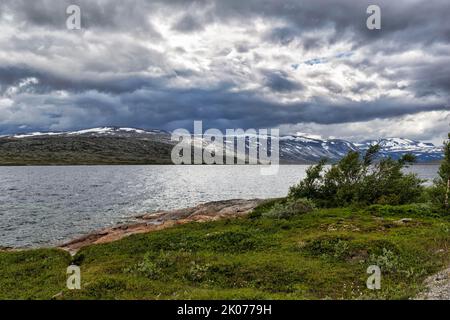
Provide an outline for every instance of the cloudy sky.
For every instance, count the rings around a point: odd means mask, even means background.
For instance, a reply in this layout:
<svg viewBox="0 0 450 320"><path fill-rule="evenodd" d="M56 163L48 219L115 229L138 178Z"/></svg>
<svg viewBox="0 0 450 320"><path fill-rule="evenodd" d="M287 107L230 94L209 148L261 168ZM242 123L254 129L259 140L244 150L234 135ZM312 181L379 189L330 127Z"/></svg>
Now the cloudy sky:
<svg viewBox="0 0 450 320"><path fill-rule="evenodd" d="M446 0L341 0L337 1L313 0L147 0L0 0L0 134L22 132L68 130L110 125L171 130L182 127L191 128L193 120L203 120L205 128L280 128L284 134L299 132L357 140L390 136L398 136L440 143L450 129L450 1ZM72 3L81 7L82 30L66 30L66 7ZM366 26L368 4L378 4L381 8L381 30L368 30Z"/></svg>

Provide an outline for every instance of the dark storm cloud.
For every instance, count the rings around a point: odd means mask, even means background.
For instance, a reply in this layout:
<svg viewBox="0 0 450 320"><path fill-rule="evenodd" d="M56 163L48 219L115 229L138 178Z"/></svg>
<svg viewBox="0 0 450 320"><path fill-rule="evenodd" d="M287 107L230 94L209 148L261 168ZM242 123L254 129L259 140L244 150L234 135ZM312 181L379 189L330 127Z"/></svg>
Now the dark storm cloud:
<svg viewBox="0 0 450 320"><path fill-rule="evenodd" d="M450 66L447 60L441 64L429 65L423 65L417 68L415 68L407 78L415 80L411 84L416 95L416 97L420 97L426 95L427 93L432 95L439 96L448 97L450 90Z"/></svg>
<svg viewBox="0 0 450 320"><path fill-rule="evenodd" d="M162 88L168 77L128 76L130 75L107 75L96 78L75 78L68 75L63 75L53 74L43 70L35 70L25 67L0 67L0 92L4 92L10 86L15 86L19 84L22 79L33 78L38 79L38 83L33 85L33 91L36 93L50 93L55 90L65 90L74 93L79 93L84 91L93 90L104 93L119 94L127 92L133 92L143 88Z"/></svg>
<svg viewBox="0 0 450 320"><path fill-rule="evenodd" d="M221 129L232 128L262 128L271 127L275 123L285 123L312 122L322 124L347 123L358 121L389 118L403 115L406 107L411 114L415 113L434 110L448 110L448 107L439 105L405 104L401 101L392 100L381 98L375 101L365 104L363 109L358 102L344 101L337 104L327 99L319 99L306 103L295 103L285 104L275 101L269 101L261 97L255 92L248 92L230 95L225 93L229 87L229 83L222 86L208 90L204 89L176 90L161 89L157 91L145 90L113 96L92 92L83 93L62 99L57 97L49 96L36 100L42 110L51 110L51 115L50 123L57 124L63 119L67 120L67 126L71 129L80 129L86 126L81 120L88 116L91 124L97 126L115 125L120 126L133 126L145 128L152 128L157 127L170 130L175 129L182 124L188 127L196 120L202 119L205 127L213 127ZM34 100L30 95L16 101L18 107L28 104ZM42 126L29 127L34 130L44 130L49 127L47 122ZM8 130L4 127L3 134Z"/></svg>
<svg viewBox="0 0 450 320"><path fill-rule="evenodd" d="M289 79L287 74L283 72L279 71L265 71L266 86L276 92L290 92L296 90L301 90L304 88L301 84Z"/></svg>
<svg viewBox="0 0 450 320"><path fill-rule="evenodd" d="M36 1L20 0L13 1L3 1L0 5L0 9L3 15L8 14L12 14L18 23L24 23L29 26L49 27L57 29L64 28L66 23L66 8L70 5L76 4L82 8L82 22L85 29L95 28L107 30L119 30L127 32L135 32L139 30L152 33L153 37L157 34L145 15L153 8L147 1L106 1L100 0L96 1L80 0L76 1L68 0L52 1L54 0L40 0Z"/></svg>
<svg viewBox="0 0 450 320"><path fill-rule="evenodd" d="M200 0L194 1L176 0L132 1L98 0L35 0L3 0L0 4L0 23L13 28L1 44L0 53L0 132L15 132L24 123L28 130L53 128L70 129L100 125L121 125L172 129L189 124L196 119L204 120L208 125L219 127L271 127L289 123L312 122L323 124L344 123L382 119L439 110L449 111L450 91L450 26L449 22L450 1L443 0L419 1L377 1L382 11L382 30L372 32L366 28L366 7L374 1L276 0ZM66 8L70 3L81 6L84 31L72 33L65 30ZM170 30L179 37L196 35L213 30L218 26L232 26L238 28L229 30L218 29L212 38L183 38L173 45L167 35ZM351 55L337 56L343 52L321 53L340 45L351 51ZM290 50L298 50L306 56L289 55ZM268 28L255 27L256 22Z"/></svg>
<svg viewBox="0 0 450 320"><path fill-rule="evenodd" d="M314 122L324 124L340 123L369 120L375 118L387 118L402 115L405 107L410 108L412 113L433 110L445 110L444 106L403 105L402 101L391 101L382 99L366 104L366 109L360 108L358 103L347 101L332 105L329 100L321 100L304 103L282 104L278 102L261 99L258 95L249 93L230 96L226 95L220 96L220 91L191 91L187 92L167 93L164 99L164 107L159 110L173 109L182 113L178 115L179 119L201 119L215 125L219 118L227 119L229 124L232 128L238 126L249 128L269 127L275 123L304 122ZM146 97L139 103L133 98L133 104L145 107ZM207 108L200 108L195 106L199 101L201 105L212 106ZM153 101L155 105L162 105L157 101ZM125 98L124 102L130 103L129 99ZM174 106L184 106L179 109ZM222 105L227 107L222 110ZM145 112L145 108L139 111Z"/></svg>
<svg viewBox="0 0 450 320"><path fill-rule="evenodd" d="M365 25L366 9L374 1L366 0L359 1L349 0L330 1L320 0L290 0L282 1L240 0L214 1L202 0L191 1L175 0L132 0L128 1L80 0L76 1L66 0L59 1L47 0L30 1L26 0L5 0L0 5L2 13L12 12L20 21L35 25L60 27L65 25L65 16L61 14L69 4L78 4L83 10L84 21L88 26L93 26L107 30L113 28L122 29L128 27L134 32L137 28L150 28L148 14L166 10L178 10L183 16L179 22L185 25L188 31L192 28L201 28L201 20L185 12L195 12L210 5L209 18L202 21L206 24L219 21L239 20L246 24L256 17L280 19L286 21L292 27L275 28L268 36L273 40L289 43L296 37L301 37L303 32L331 28L335 31L333 41L345 36L347 31L356 33L360 44L374 40L386 39L404 42L420 41L425 44L440 41L447 43L450 39L450 27L447 22L450 2L443 0L417 1L396 1L380 0L375 2L382 8L383 31L378 33L367 29Z"/></svg>

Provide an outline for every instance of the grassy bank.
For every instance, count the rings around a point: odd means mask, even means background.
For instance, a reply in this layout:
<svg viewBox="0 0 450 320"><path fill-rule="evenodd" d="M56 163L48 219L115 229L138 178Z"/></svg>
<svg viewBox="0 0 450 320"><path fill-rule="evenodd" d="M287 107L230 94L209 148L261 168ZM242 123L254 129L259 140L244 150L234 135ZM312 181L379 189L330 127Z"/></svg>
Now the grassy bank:
<svg viewBox="0 0 450 320"><path fill-rule="evenodd" d="M0 253L0 299L48 299L57 294L57 299L205 299L209 298L232 299L264 299L268 298L305 299L403 299L413 297L422 289L421 284L425 277L450 264L450 218L437 217L426 205L372 206L364 208L319 209L285 219L265 217L273 202L257 208L249 217L205 223L193 223L147 234L135 235L113 243L86 247L71 258L68 253L55 249ZM82 290L65 290L66 267L71 263L80 265L82 274ZM382 268L382 288L378 292L366 289L367 267L373 263ZM413 218L402 222L402 218Z"/></svg>

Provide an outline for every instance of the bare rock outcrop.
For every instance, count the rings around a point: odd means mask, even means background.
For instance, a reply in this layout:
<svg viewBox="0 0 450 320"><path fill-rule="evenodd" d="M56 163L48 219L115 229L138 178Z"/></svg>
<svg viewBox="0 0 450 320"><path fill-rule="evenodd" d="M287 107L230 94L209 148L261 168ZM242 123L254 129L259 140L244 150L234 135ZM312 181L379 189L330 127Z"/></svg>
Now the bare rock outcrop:
<svg viewBox="0 0 450 320"><path fill-rule="evenodd" d="M265 200L257 199L247 200L237 199L211 202L198 205L198 206L189 208L169 211L163 211L141 215L136 217L138 222L131 224L121 225L97 231L61 245L60 248L67 250L73 254L83 247L93 244L107 243L118 240L133 234L145 233L164 229L189 222L202 222L220 220L218 219L232 218L246 215Z"/></svg>

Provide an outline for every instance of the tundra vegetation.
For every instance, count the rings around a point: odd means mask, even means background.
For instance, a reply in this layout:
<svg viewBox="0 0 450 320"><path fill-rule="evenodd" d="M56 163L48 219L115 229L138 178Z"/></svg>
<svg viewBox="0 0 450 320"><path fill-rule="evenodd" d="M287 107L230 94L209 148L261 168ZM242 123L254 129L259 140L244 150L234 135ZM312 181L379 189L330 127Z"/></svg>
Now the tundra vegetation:
<svg viewBox="0 0 450 320"><path fill-rule="evenodd" d="M450 217L448 205L450 166L449 141L445 145L445 158L433 186L425 187L415 175L403 173L402 169L414 160L410 155L398 160L376 158L378 147L374 146L362 157L352 152L330 168L322 162L309 168L306 178L291 189L287 198L267 200L246 217L202 223L191 223L151 233L134 235L112 243L88 246L82 249L73 257L60 249L46 249L0 252L0 299L124 299L406 299L414 297L424 289L423 282L426 277L448 266L450 262ZM71 263L81 267L81 290L66 289L66 269ZM378 265L382 271L381 290L371 290L366 287L367 269L371 265Z"/></svg>

